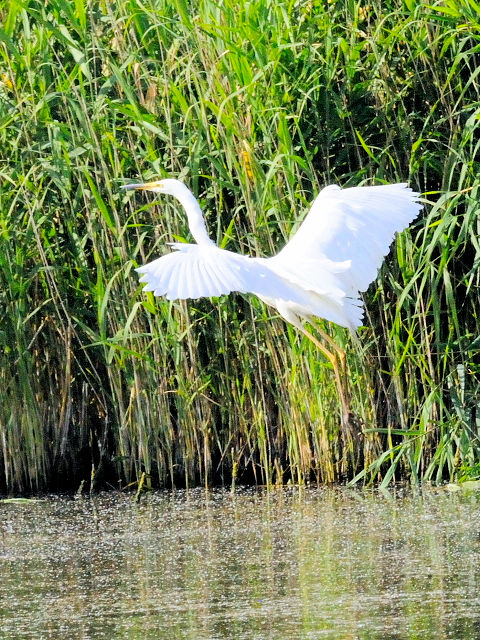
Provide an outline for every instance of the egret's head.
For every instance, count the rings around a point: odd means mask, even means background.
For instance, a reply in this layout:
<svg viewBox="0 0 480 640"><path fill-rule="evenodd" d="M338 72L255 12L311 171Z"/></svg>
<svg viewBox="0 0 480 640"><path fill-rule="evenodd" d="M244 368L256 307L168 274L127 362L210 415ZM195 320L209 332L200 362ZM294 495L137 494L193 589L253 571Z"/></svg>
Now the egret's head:
<svg viewBox="0 0 480 640"><path fill-rule="evenodd" d="M161 180L143 183L137 183L122 185L122 188L126 190L146 190L158 193L162 193L174 195L177 195L179 191L185 188L185 185L176 179L167 178Z"/></svg>

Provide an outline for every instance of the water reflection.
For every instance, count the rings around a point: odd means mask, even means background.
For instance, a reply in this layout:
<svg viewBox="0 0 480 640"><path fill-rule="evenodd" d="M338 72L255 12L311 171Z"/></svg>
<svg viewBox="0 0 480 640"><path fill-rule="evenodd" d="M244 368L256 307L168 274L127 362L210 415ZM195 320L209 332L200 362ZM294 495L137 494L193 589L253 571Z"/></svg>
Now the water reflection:
<svg viewBox="0 0 480 640"><path fill-rule="evenodd" d="M199 491L151 494L138 506L130 496L109 494L77 500L57 497L25 504L0 503L0 637L9 640L21 638L90 639L190 639L195 640L309 638L383 640L407 638L469 640L480 638L480 523L478 495L450 494L442 489L415 495L411 493L384 494L339 490L294 490L250 491L236 493Z"/></svg>

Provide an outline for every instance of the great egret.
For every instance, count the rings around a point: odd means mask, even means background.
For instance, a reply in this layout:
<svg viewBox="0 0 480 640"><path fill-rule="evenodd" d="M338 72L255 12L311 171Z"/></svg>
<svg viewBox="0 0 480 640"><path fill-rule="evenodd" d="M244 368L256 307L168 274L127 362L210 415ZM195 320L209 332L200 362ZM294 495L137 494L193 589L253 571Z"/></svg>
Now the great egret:
<svg viewBox="0 0 480 640"><path fill-rule="evenodd" d="M353 331L362 324L363 306L359 293L365 291L373 280L396 232L401 231L417 216L421 207L417 200L419 196L405 184L357 187L342 189L335 185L326 186L316 198L298 230L279 253L269 258L245 256L220 248L210 239L199 203L185 184L175 179L164 179L152 182L122 185L125 190L142 190L171 195L178 199L186 211L189 227L196 244L170 243L175 251L138 268L145 290L171 300L218 296L234 292L254 294L269 305L275 307L284 319L291 323L315 343L333 365L344 413L348 413L348 402L343 392L336 354L343 360L342 352L328 335L319 331L333 352L310 333L300 321L316 316L336 323Z"/></svg>

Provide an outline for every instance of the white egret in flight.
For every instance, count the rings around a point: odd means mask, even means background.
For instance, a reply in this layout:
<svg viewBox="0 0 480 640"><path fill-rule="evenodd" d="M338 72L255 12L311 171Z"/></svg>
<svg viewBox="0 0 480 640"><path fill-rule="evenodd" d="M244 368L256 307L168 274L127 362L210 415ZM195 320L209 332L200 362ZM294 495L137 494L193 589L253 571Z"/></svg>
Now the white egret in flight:
<svg viewBox="0 0 480 640"><path fill-rule="evenodd" d="M362 324L363 304L359 294L365 291L374 279L396 233L405 228L419 213L418 195L405 184L355 187L343 189L335 185L325 187L316 198L296 233L275 256L267 258L246 256L220 248L209 238L201 209L195 197L185 184L175 179L163 179L152 182L122 185L125 190L146 190L174 196L184 206L190 230L197 244L171 243L174 251L138 268L145 290L171 300L218 296L234 292L254 294L269 305L275 307L284 319L291 323L315 343L333 365L344 413L348 413L348 402L343 392L336 354L343 354L333 340L323 332L318 331L332 349L333 353L304 327L302 319L308 320L316 316L348 328L353 332Z"/></svg>

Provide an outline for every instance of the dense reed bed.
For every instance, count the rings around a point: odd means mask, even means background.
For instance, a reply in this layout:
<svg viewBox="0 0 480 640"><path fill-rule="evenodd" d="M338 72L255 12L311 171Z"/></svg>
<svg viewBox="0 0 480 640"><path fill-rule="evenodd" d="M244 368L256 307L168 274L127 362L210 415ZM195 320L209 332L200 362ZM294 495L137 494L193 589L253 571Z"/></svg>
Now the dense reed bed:
<svg viewBox="0 0 480 640"><path fill-rule="evenodd" d="M66 1L7 1L1 6L0 143L0 299L3 310L0 322L0 488L12 492L113 486L248 482L257 483L418 480L461 479L479 474L480 261L478 201L479 136L480 10L473 0L427 4L397 0L379 3L262 0L249 3L171 0ZM142 293L133 267L164 251L164 242L188 235L185 217L173 201L126 195L118 189L124 179L168 176L184 178L201 200L212 237L229 249L269 256L287 240L321 186L332 182L353 185L407 180L425 195L425 213L398 238L377 279L365 297L368 311L357 342L338 326L322 326L347 350L352 412L351 428L341 430L333 370L312 346L257 300L234 295L224 299L169 303Z"/></svg>

